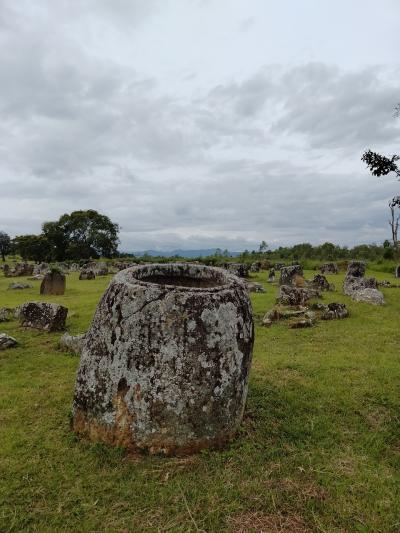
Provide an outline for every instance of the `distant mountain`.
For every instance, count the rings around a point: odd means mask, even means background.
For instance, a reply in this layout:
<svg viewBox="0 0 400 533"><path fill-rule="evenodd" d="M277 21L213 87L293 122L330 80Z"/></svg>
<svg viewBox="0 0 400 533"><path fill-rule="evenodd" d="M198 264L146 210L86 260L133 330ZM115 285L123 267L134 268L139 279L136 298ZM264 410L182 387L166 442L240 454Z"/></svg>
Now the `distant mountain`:
<svg viewBox="0 0 400 533"><path fill-rule="evenodd" d="M214 248L210 249L190 250L174 250L170 251L152 250L132 252L133 255L138 256L142 256L146 254L150 256L171 257L178 256L184 258L192 258L209 256L215 254L218 248ZM229 252L230 256L233 257L239 256L241 252Z"/></svg>

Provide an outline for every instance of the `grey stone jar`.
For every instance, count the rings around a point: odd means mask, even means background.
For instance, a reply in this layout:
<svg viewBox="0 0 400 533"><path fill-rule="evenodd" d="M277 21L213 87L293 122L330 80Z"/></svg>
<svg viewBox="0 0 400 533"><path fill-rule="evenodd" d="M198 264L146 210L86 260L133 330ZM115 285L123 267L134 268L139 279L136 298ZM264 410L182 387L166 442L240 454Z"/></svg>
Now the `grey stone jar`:
<svg viewBox="0 0 400 533"><path fill-rule="evenodd" d="M239 278L221 269L194 264L169 263L138 266L121 271L114 277L99 303L85 341L77 376L73 408L73 430L80 436L137 451L154 454L177 455L194 453L204 448L221 448L233 438L241 422L246 400L254 337L252 310L246 287Z"/></svg>

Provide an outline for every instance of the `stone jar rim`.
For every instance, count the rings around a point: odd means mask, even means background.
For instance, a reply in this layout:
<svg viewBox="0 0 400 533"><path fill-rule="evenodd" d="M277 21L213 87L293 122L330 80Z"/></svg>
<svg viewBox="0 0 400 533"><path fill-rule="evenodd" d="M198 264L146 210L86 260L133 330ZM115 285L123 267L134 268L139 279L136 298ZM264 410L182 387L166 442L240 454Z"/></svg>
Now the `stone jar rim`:
<svg viewBox="0 0 400 533"><path fill-rule="evenodd" d="M222 268L204 265L187 263L151 263L153 264L138 265L123 270L117 273L114 278L115 281L132 287L139 286L155 288L163 288L185 292L190 292L215 293L235 287L244 285L240 278ZM207 286L189 286L170 283L168 278L166 284L159 281L152 281L151 278L156 276L163 277L168 275L178 278L194 279L210 281L216 281L215 285ZM207 275L205 276L198 275L202 273ZM145 279L150 277L150 281ZM140 279L142 275L144 279Z"/></svg>

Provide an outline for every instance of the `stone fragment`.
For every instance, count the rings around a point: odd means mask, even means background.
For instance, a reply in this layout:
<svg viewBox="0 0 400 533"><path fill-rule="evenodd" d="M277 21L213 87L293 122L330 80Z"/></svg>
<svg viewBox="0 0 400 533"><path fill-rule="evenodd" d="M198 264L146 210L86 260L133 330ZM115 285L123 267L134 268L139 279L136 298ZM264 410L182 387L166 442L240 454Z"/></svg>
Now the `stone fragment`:
<svg viewBox="0 0 400 533"><path fill-rule="evenodd" d="M64 295L65 291L66 283L66 278L64 274L57 270L53 270L46 274L41 284L40 291L40 295Z"/></svg>
<svg viewBox="0 0 400 533"><path fill-rule="evenodd" d="M227 263L223 266L229 272L239 277L243 278L248 277L250 269L250 265L243 263Z"/></svg>
<svg viewBox="0 0 400 533"><path fill-rule="evenodd" d="M82 351L86 336L86 334L82 334L73 336L65 332L60 339L60 347L77 355L80 355Z"/></svg>
<svg viewBox="0 0 400 533"><path fill-rule="evenodd" d="M250 300L244 283L235 276L223 270L199 265L167 263L145 265L121 271L114 277L100 301L84 344L76 384L73 409L73 429L79 435L136 451L167 454L189 454L204 448L219 448L233 438L241 421L246 398L253 343L253 320Z"/></svg>
<svg viewBox="0 0 400 533"><path fill-rule="evenodd" d="M269 283L273 283L275 280L275 269L271 268L268 275L268 281Z"/></svg>
<svg viewBox="0 0 400 533"><path fill-rule="evenodd" d="M8 290L21 290L25 289L32 288L32 285L24 283L12 283L8 285Z"/></svg>
<svg viewBox="0 0 400 533"><path fill-rule="evenodd" d="M321 274L337 274L339 273L339 269L337 264L333 262L329 262L331 263L323 263L325 264L321 265L320 270Z"/></svg>
<svg viewBox="0 0 400 533"><path fill-rule="evenodd" d="M16 340L12 337L4 333L0 333L0 350L3 350L14 347L18 344Z"/></svg>
<svg viewBox="0 0 400 533"><path fill-rule="evenodd" d="M12 277L31 276L33 272L34 265L33 264L23 263L17 263L11 267L4 269L4 275L7 277Z"/></svg>
<svg viewBox="0 0 400 533"><path fill-rule="evenodd" d="M294 321L289 324L289 328L292 329L299 329L312 327L314 324L314 320L313 320L309 318L302 318L304 319L299 319Z"/></svg>
<svg viewBox="0 0 400 533"><path fill-rule="evenodd" d="M265 289L261 283L253 282L246 282L246 285L249 292L261 293L265 293L266 291Z"/></svg>
<svg viewBox="0 0 400 533"><path fill-rule="evenodd" d="M313 287L322 291L330 291L334 290L334 287L330 284L325 276L321 274L316 274L310 283Z"/></svg>
<svg viewBox="0 0 400 533"><path fill-rule="evenodd" d="M259 272L261 269L261 262L255 262L251 264L250 268L250 272L255 273Z"/></svg>
<svg viewBox="0 0 400 533"><path fill-rule="evenodd" d="M353 261L349 263L348 268L343 284L343 293L349 296L352 296L354 292L367 288L377 288L377 282L375 278L364 278L366 267L365 262L359 261Z"/></svg>
<svg viewBox="0 0 400 533"><path fill-rule="evenodd" d="M13 310L14 309L4 307L0 308L0 322L6 322L12 319L13 315Z"/></svg>
<svg viewBox="0 0 400 533"><path fill-rule="evenodd" d="M285 285L282 285L279 290L278 302L284 305L295 306L305 306L311 298L317 298L321 296L320 292L316 289L308 287L306 288L297 287Z"/></svg>
<svg viewBox="0 0 400 533"><path fill-rule="evenodd" d="M367 303L375 305L382 305L385 303L384 296L380 290L373 288L363 288L365 289L360 289L352 293L351 297L354 301Z"/></svg>
<svg viewBox="0 0 400 533"><path fill-rule="evenodd" d="M39 329L45 331L59 331L65 329L65 323L68 313L68 309L63 306L54 303L42 302L28 302L18 307L17 313L22 326L32 328Z"/></svg>
<svg viewBox="0 0 400 533"><path fill-rule="evenodd" d="M90 270L86 271L85 270L80 272L79 280L92 280L96 277L94 272Z"/></svg>
<svg viewBox="0 0 400 533"><path fill-rule="evenodd" d="M50 269L49 265L46 263L42 263L34 265L33 272L32 272L34 276L46 274Z"/></svg>
<svg viewBox="0 0 400 533"><path fill-rule="evenodd" d="M400 278L400 265L397 265L395 271L395 276L396 278Z"/></svg>
<svg viewBox="0 0 400 533"><path fill-rule="evenodd" d="M324 307L326 307L320 318L324 320L342 319L348 317L349 313L347 308L345 304L337 303L331 303Z"/></svg>
<svg viewBox="0 0 400 533"><path fill-rule="evenodd" d="M303 276L303 270L301 265L291 265L293 266L282 267L280 271L280 285L295 285L296 279L300 278L304 279Z"/></svg>

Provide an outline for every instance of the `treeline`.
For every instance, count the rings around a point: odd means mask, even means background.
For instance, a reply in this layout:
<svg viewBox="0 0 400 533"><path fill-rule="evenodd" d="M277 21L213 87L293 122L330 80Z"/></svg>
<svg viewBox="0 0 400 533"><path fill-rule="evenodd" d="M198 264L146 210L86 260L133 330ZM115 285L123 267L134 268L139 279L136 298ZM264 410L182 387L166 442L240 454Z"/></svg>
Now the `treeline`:
<svg viewBox="0 0 400 533"><path fill-rule="evenodd" d="M70 214L64 214L56 221L45 222L42 226L42 232L38 235L20 235L10 240L7 253L20 255L22 259L38 262L47 262L71 260L94 259L101 257L111 258L117 256L119 226L111 221L107 216L101 214L94 210L75 211Z"/></svg>
<svg viewBox="0 0 400 533"><path fill-rule="evenodd" d="M395 250L387 239L382 245L374 244L362 244L351 248L344 246L342 247L329 242L315 246L309 243L303 243L288 247L280 247L274 250L256 251L244 251L238 258L238 260L246 262L250 260L257 260L266 259L288 261L314 260L319 261L334 261L350 259L360 259L372 261L387 260L392 260L397 259Z"/></svg>

